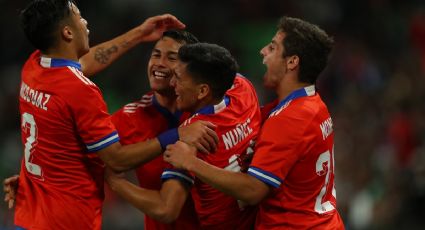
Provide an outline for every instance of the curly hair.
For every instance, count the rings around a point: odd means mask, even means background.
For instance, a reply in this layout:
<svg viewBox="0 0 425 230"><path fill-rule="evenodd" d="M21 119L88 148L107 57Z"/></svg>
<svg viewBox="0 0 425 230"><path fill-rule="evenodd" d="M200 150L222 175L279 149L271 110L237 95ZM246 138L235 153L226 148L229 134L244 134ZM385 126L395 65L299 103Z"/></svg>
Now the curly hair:
<svg viewBox="0 0 425 230"><path fill-rule="evenodd" d="M280 20L277 27L281 31L285 33L285 37L283 40L283 44L284 50L283 57L297 55L300 60L300 68L299 81L302 82L314 84L318 78L319 74L323 71L327 64L330 53L334 42L332 38L327 35L325 31L321 29L317 26L297 18L293 18L284 16Z"/></svg>

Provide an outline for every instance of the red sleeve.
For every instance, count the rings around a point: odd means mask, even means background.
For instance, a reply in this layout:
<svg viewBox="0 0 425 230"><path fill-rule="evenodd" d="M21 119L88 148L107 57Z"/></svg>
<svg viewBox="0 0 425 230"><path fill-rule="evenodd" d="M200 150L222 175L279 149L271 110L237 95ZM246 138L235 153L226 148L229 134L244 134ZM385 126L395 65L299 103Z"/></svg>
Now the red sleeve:
<svg viewBox="0 0 425 230"><path fill-rule="evenodd" d="M168 166L170 167L165 168L161 176L161 180L164 181L168 180L169 179L175 179L180 181L184 184L190 187L191 186L194 184L194 177L192 174L185 170L178 169L174 167L171 165Z"/></svg>
<svg viewBox="0 0 425 230"><path fill-rule="evenodd" d="M296 161L297 161L301 158L304 151L303 148L303 125L304 121L296 117L292 117L279 115L268 119L264 124L259 137L255 148L254 155L250 168L248 170L248 174L253 176L271 186L278 188Z"/></svg>
<svg viewBox="0 0 425 230"><path fill-rule="evenodd" d="M89 152L96 152L120 140L114 125L112 123L111 118L107 111L107 107L104 101L100 91L92 82L85 78L88 81L74 82L75 86L68 88L76 90L68 93L66 100L72 112L74 121L79 134L86 146ZM81 77L85 76L78 76Z"/></svg>
<svg viewBox="0 0 425 230"><path fill-rule="evenodd" d="M276 107L278 105L279 101L280 100L276 99L272 101L273 102L268 103L263 106L261 106L260 111L261 109L262 125L265 122L269 115L272 109Z"/></svg>
<svg viewBox="0 0 425 230"><path fill-rule="evenodd" d="M111 116L111 120L113 124L114 124L119 135L121 144L126 145L136 143L132 138L132 134L135 135L134 130L134 124L132 124L130 117L129 119L129 114L125 113L123 109L120 109Z"/></svg>

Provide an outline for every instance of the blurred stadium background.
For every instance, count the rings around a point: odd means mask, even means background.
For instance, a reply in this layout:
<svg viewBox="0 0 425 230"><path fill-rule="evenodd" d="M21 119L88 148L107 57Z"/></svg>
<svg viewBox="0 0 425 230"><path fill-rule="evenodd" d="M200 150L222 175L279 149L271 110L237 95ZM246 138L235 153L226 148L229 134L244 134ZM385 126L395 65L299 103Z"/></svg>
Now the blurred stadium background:
<svg viewBox="0 0 425 230"><path fill-rule="evenodd" d="M149 16L169 12L180 18L201 41L219 44L229 49L236 57L241 67L241 72L255 83L261 101L265 102L273 96L263 90L261 80L264 70L259 51L273 36L278 18L283 15L302 18L319 25L335 38L336 44L331 62L318 83L319 91L331 110L334 122L336 137L335 149L338 208L348 229L356 230L371 229L425 229L425 102L425 0L222 0L218 1L172 0L93 0L76 2L89 24L91 45L98 44L124 32L140 23ZM26 40L19 26L17 13L30 1L14 0L1 0L0 83L0 180L18 172L22 153L20 142L19 115L17 98L20 78L20 68L33 49ZM146 67L152 44L143 44L130 52L105 71L93 78L103 92L111 113L128 102L136 100L147 90ZM110 194L106 200L103 230L143 229L141 213ZM5 203L1 203L0 216L0 230L12 229L13 212L8 210Z"/></svg>

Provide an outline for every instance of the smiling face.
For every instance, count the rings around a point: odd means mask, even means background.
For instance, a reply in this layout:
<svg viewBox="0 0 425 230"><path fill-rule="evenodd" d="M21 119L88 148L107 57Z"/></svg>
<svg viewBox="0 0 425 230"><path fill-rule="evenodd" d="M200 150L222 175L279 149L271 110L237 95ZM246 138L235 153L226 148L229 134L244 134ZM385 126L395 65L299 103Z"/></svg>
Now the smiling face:
<svg viewBox="0 0 425 230"><path fill-rule="evenodd" d="M263 48L262 48L260 52L263 57L263 64L266 65L267 69L263 79L264 86L268 88L275 89L279 84L282 78L287 71L285 58L283 58L284 47L283 46L283 40L285 35L282 31L278 31L273 38L272 41Z"/></svg>
<svg viewBox="0 0 425 230"><path fill-rule="evenodd" d="M148 76L151 89L159 93L173 93L174 91L170 84L171 79L174 73L174 69L177 63L177 54L179 49L183 44L178 42L170 37L164 37L158 41L152 51L148 64Z"/></svg>
<svg viewBox="0 0 425 230"><path fill-rule="evenodd" d="M200 87L202 87L202 84L197 84L190 75L187 70L187 64L179 61L175 69L175 75L171 83L175 90L177 96L176 100L177 108L182 111L195 112L199 109L202 98L200 98Z"/></svg>

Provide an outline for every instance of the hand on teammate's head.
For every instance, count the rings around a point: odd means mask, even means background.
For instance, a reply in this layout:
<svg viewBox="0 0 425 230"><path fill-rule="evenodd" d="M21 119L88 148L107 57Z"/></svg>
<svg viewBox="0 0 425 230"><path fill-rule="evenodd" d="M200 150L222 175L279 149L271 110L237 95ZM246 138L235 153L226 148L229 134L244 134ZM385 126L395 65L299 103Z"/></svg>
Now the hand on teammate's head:
<svg viewBox="0 0 425 230"><path fill-rule="evenodd" d="M165 31L173 29L183 29L185 28L185 24L184 24L174 16L170 14L162 14L164 15L159 15L151 17L145 20L138 28L140 32L140 39L143 41L155 41L160 39Z"/></svg>

